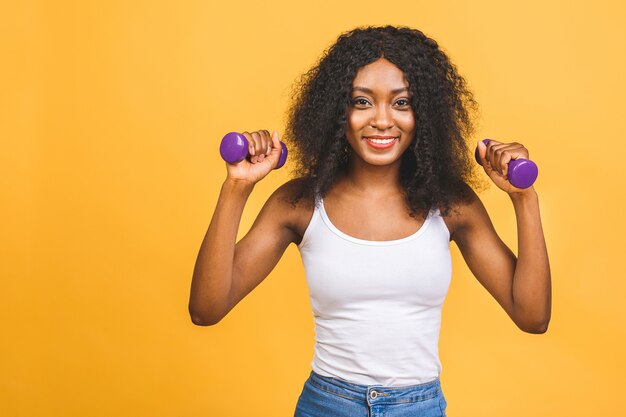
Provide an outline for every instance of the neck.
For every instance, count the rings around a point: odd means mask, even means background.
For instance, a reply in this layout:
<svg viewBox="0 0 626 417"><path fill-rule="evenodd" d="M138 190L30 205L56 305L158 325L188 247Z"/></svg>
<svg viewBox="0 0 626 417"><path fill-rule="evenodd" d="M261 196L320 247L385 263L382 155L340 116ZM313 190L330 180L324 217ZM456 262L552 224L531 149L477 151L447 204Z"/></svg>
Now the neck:
<svg viewBox="0 0 626 417"><path fill-rule="evenodd" d="M346 185L352 191L358 194L363 194L369 197L384 196L402 191L399 181L400 173L400 159L393 164L381 166L369 164L360 159L353 156L350 161L349 167L344 179Z"/></svg>

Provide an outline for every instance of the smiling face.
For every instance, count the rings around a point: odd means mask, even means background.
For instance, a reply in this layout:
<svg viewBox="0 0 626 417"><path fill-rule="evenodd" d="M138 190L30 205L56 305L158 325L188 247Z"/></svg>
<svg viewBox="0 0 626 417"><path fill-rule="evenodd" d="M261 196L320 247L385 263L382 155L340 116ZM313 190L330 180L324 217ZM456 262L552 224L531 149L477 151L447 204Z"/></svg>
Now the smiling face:
<svg viewBox="0 0 626 417"><path fill-rule="evenodd" d="M403 72L388 60L382 58L359 69L353 81L353 87L350 106L347 113L346 137L353 150L353 158L359 158L370 165L387 165L400 162L400 157L413 141L415 124L413 112L410 103L410 93Z"/></svg>

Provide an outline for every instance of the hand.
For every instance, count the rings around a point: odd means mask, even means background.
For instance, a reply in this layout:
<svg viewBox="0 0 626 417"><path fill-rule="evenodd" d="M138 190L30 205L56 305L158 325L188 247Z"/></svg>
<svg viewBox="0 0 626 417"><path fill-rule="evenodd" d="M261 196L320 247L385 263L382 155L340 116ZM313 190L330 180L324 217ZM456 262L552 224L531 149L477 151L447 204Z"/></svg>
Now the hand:
<svg viewBox="0 0 626 417"><path fill-rule="evenodd" d="M278 132L274 131L272 135L266 129L252 132L242 132L248 142L249 150L248 148L249 157L235 164L226 163L228 179L245 181L254 184L263 178L278 165L279 160L282 149L279 138Z"/></svg>
<svg viewBox="0 0 626 417"><path fill-rule="evenodd" d="M478 142L478 148L479 158L484 169L487 174L498 187L509 194L534 192L533 186L525 189L514 187L508 180L508 165L511 160L520 159L529 159L529 152L523 145L516 142L508 143L501 143L493 140L489 140L488 145L485 145L482 140Z"/></svg>

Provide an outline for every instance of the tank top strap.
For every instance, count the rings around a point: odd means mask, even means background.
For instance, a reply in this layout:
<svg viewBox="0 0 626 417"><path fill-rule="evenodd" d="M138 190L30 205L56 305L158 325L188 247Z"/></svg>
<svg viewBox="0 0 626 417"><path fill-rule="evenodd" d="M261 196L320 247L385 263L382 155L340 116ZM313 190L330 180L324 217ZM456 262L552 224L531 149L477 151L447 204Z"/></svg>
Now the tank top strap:
<svg viewBox="0 0 626 417"><path fill-rule="evenodd" d="M319 218L321 217L320 209L321 211L321 198L317 197L315 200L315 204L311 218L304 232L301 241L297 246L299 250L305 247L311 235L314 234L314 230L316 226L319 222Z"/></svg>

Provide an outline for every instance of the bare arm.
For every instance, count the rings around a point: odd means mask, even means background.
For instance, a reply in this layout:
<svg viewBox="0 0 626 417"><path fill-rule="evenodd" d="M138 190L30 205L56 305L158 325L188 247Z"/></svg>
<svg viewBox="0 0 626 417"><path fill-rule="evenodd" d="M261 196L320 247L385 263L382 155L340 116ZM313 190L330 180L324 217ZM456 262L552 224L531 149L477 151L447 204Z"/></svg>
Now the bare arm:
<svg viewBox="0 0 626 417"><path fill-rule="evenodd" d="M480 199L476 195L473 202L463 209L463 225L453 234L452 238L458 246L469 268L478 280L498 302L521 330L531 333L543 333L547 330L551 311L551 278L547 252L539 215L538 199L535 191L531 190L523 196L511 196L517 217L519 258L517 258L498 236Z"/></svg>
<svg viewBox="0 0 626 417"><path fill-rule="evenodd" d="M253 163L244 160L235 166L228 165L228 176L222 186L214 214L199 251L193 274L189 304L189 312L194 325L212 325L220 321L237 303L269 274L294 236L289 226L289 217L283 211L285 207L282 196L289 187L282 186L268 200L249 232L240 242L236 244L236 237L245 204L256 182L268 174L277 163L280 152L280 145L276 134L271 152L266 158L253 159ZM268 145L269 131L257 138L256 149L266 149ZM249 139L252 147L254 136Z"/></svg>
<svg viewBox="0 0 626 417"><path fill-rule="evenodd" d="M227 179L222 186L214 214L200 248L193 274L189 306L189 310L193 323L200 325L212 324L218 321L225 312L227 299L232 283L232 274L235 243L243 209L248 198L253 189L253 185L245 182Z"/></svg>
<svg viewBox="0 0 626 417"><path fill-rule="evenodd" d="M527 194L515 194L511 195L517 220L518 238L518 260L516 266L513 285L514 315L518 318L518 322L543 334L547 329L551 314L551 275L546 244L543 233L541 222L538 197L535 191L533 190Z"/></svg>
<svg viewBox="0 0 626 417"><path fill-rule="evenodd" d="M512 159L523 158L528 159L528 150L522 145L515 142L510 144L491 141L486 147L482 142L478 143L479 155L486 172L495 184L509 195L513 204L517 220L518 244L518 259L498 236L480 199L473 192L471 203L463 207L462 223L453 237L470 269L479 281L494 297L521 330L531 333L543 333L547 331L551 315L551 276L546 245L541 224L538 197L534 188L520 189L507 182L508 164Z"/></svg>

